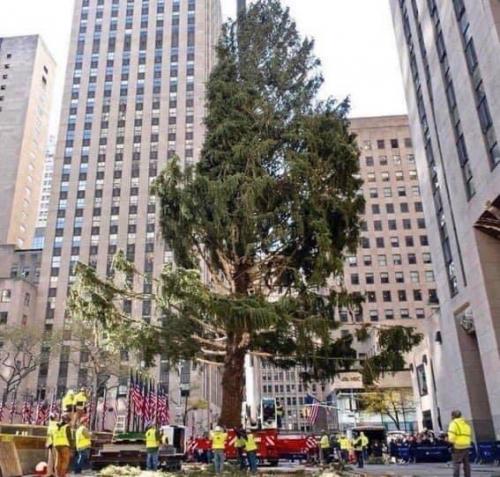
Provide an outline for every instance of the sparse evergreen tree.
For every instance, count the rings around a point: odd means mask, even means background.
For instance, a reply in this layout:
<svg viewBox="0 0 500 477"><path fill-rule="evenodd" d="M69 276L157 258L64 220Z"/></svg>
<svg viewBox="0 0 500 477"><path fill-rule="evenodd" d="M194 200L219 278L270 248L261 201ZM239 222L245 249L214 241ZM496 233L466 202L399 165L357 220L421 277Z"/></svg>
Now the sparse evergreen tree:
<svg viewBox="0 0 500 477"><path fill-rule="evenodd" d="M277 0L257 0L240 22L226 25L217 50L218 60L207 86L206 137L199 164L183 169L177 159L170 161L152 188L160 204L161 227L164 239L174 254L176 267L165 267L150 297L133 290L134 267L118 255L114 268L129 277L126 281L99 279L93 269L80 265L69 305L72 313L95 317L105 324L115 337L141 350L147 362L159 354L173 362L184 359L214 362L223 367L223 402L220 423L229 426L239 425L244 385L244 357L252 352L282 367L302 365L305 379L331 379L340 369L348 369L356 357L350 337L334 338L339 309L359 306L362 297L348 293L342 282L345 254L354 252L359 242L360 217L364 204L360 189L358 150L347 119L348 103L316 100L322 81L311 40L301 38L288 12ZM120 300L153 299L161 323L138 321L123 313L119 304ZM381 359L372 375L390 368ZM414 333L404 334L404 340L413 339Z"/></svg>

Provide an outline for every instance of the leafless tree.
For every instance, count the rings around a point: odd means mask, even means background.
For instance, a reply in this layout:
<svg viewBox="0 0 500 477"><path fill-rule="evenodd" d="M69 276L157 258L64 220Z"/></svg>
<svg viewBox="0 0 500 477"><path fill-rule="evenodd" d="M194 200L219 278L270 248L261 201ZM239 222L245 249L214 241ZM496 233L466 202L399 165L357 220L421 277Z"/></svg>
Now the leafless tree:
<svg viewBox="0 0 500 477"><path fill-rule="evenodd" d="M53 352L60 344L60 336L55 334L47 335L42 333L39 329L22 326L8 326L0 329L0 336L5 344L0 349L0 384L3 388L2 397L2 405L6 403L10 394L16 395L19 388L25 379L42 365L48 361L48 351Z"/></svg>

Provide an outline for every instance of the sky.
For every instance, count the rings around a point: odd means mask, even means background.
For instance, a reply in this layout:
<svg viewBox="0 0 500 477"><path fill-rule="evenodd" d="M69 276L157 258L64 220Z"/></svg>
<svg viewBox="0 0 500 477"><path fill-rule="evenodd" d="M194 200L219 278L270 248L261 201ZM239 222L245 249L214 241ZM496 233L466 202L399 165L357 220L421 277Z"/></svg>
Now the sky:
<svg viewBox="0 0 500 477"><path fill-rule="evenodd" d="M321 59L325 82L321 93L322 97L333 96L339 99L350 96L352 106L351 117L407 113L388 0L282 0L283 4L289 6L302 34L316 40L315 54ZM50 133L55 134L57 130L71 24L73 0L1 0L2 11L9 13L0 15L0 37L40 33L58 63L58 68ZM236 0L221 0L224 16L234 16Z"/></svg>

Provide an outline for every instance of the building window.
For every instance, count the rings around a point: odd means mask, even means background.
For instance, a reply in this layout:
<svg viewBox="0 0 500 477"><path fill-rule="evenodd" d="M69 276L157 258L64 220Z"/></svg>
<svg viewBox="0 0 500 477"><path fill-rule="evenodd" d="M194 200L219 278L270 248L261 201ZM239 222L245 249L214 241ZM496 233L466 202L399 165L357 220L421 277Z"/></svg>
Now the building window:
<svg viewBox="0 0 500 477"><path fill-rule="evenodd" d="M1 291L0 301L4 303L9 303L11 300L11 290L9 289L5 289Z"/></svg>
<svg viewBox="0 0 500 477"><path fill-rule="evenodd" d="M379 319L378 315L378 311L376 310L370 310L369 314L370 320L370 321L375 322L373 321L378 321Z"/></svg>
<svg viewBox="0 0 500 477"><path fill-rule="evenodd" d="M422 365L417 366L416 370L419 392L420 396L424 396L428 395L428 388L426 376L425 368L424 364L420 364Z"/></svg>
<svg viewBox="0 0 500 477"><path fill-rule="evenodd" d="M0 325L3 325L7 323L8 317L8 312L2 311L4 312L0 312Z"/></svg>
<svg viewBox="0 0 500 477"><path fill-rule="evenodd" d="M391 139L391 147L392 149L396 149L399 148L399 144L398 139Z"/></svg>
<svg viewBox="0 0 500 477"><path fill-rule="evenodd" d="M351 274L351 284L354 285L359 285L359 275L357 274Z"/></svg>

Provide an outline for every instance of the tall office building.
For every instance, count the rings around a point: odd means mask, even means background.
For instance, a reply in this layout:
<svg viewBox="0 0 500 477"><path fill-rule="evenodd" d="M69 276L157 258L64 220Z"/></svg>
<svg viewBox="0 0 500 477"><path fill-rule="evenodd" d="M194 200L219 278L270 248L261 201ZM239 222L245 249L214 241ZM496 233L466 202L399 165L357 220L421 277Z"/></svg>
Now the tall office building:
<svg viewBox="0 0 500 477"><path fill-rule="evenodd" d="M36 36L0 37L0 202L2 206L0 210L0 244L11 244L21 248L30 248L35 229L37 217L37 208L43 171L55 70L55 62L41 38Z"/></svg>
<svg viewBox="0 0 500 477"><path fill-rule="evenodd" d="M348 257L344 268L344 281L349 290L365 294L366 300L358 314L345 310L340 312L341 333L352 332L365 322L374 328L395 325L411 326L421 329L426 318L431 316L438 301L418 176L407 116L388 116L383 117L357 118L351 120L351 131L357 135L360 151L360 173L364 183L362 191L366 201L360 246L356 254ZM308 429L308 419L300 416L307 393L335 402L339 409L338 421L332 417L324 423L338 424L345 429L357 424L380 424L380 417L363 413L359 406L359 396L364 390L360 374L356 372L343 374L328 385L314 384L308 390L300 380L300 370L283 371L256 364L255 375L263 396L273 396L282 400L285 410L285 424L291 428ZM396 388L411 395L411 378L408 370L382 382L382 386ZM376 335L364 343L356 342L354 344L360 361L376 352ZM409 408L406 413L408 431L413 424L414 410Z"/></svg>
<svg viewBox="0 0 500 477"><path fill-rule="evenodd" d="M215 58L214 46L220 33L221 17L219 0L76 0L59 133L55 157L54 174L43 257L38 305L38 314L47 332L65 326L65 301L77 261L91 264L102 277L109 273L113 255L121 248L141 272L156 275L173 256L161 239L155 198L150 195L150 185L167 161L177 153L185 164L197 161L204 138L205 85ZM87 369L84 354L75 360L64 346L61 354L52 358L48 369L41 368L38 377L38 390L63 392L69 387L86 384ZM172 402L184 402L172 387L177 375L161 363L156 378L169 388ZM127 311L145 320L155 319L152 302L132 305ZM189 382L190 366L182 366L181 379ZM151 291L151 283L138 284L146 292Z"/></svg>
<svg viewBox="0 0 500 477"><path fill-rule="evenodd" d="M43 249L45 233L47 222L49 207L50 197L52 186L52 180L54 172L55 139L54 136L50 136L46 150L45 157L39 203L35 232L32 244L32 249Z"/></svg>
<svg viewBox="0 0 500 477"><path fill-rule="evenodd" d="M442 424L446 426L452 409L458 408L471 420L478 440L500 438L500 296L498 292L500 280L500 145L498 141L500 132L500 3L496 0L391 0L396 37L399 50L416 158L440 301L440 366L435 371L438 405L434 407L440 410ZM427 382L431 382L432 369L427 365Z"/></svg>

